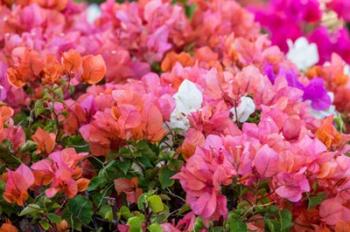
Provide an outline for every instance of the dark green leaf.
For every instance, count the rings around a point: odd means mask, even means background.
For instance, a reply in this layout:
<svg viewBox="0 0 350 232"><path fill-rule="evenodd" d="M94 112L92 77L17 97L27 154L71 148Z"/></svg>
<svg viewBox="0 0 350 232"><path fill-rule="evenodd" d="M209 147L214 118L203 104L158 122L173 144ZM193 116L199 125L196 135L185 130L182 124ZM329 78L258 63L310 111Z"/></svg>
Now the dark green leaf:
<svg viewBox="0 0 350 232"><path fill-rule="evenodd" d="M62 219L61 216L57 215L53 213L49 213L47 216L51 223L56 223L54 224L61 222Z"/></svg>
<svg viewBox="0 0 350 232"><path fill-rule="evenodd" d="M92 218L93 213L93 209L92 204L89 200L82 196L79 195L69 201L65 209L65 213L64 214L65 218L69 219L73 218L77 220L83 224L89 224Z"/></svg>
<svg viewBox="0 0 350 232"><path fill-rule="evenodd" d="M164 189L173 185L175 182L171 177L176 173L165 167L161 169L160 168L159 175L159 180L162 188Z"/></svg>
<svg viewBox="0 0 350 232"><path fill-rule="evenodd" d="M279 217L280 227L280 231L282 232L286 231L287 232L292 226L293 225L292 220L292 215L289 210L285 209L281 211L280 210Z"/></svg>
<svg viewBox="0 0 350 232"><path fill-rule="evenodd" d="M228 217L228 221L229 229L230 232L246 232L247 230L247 225L241 220L239 216L234 213L231 212Z"/></svg>
<svg viewBox="0 0 350 232"><path fill-rule="evenodd" d="M321 192L317 193L317 195L310 197L309 196L308 203L308 208L313 208L317 206L326 198L326 194L324 192Z"/></svg>

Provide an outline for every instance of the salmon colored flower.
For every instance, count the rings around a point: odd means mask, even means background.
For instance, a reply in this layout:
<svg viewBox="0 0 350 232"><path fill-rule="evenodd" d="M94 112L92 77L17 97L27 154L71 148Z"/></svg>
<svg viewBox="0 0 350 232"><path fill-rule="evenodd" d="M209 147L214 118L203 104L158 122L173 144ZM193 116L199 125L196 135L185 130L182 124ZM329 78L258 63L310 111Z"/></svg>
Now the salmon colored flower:
<svg viewBox="0 0 350 232"><path fill-rule="evenodd" d="M59 11L60 11L66 8L68 1L69 0L35 0L38 1L41 6L47 8L53 9Z"/></svg>
<svg viewBox="0 0 350 232"><path fill-rule="evenodd" d="M69 73L79 71L82 67L82 58L80 54L80 53L75 50L70 50L67 52L63 53L62 60L63 67L65 72Z"/></svg>
<svg viewBox="0 0 350 232"><path fill-rule="evenodd" d="M53 55L48 55L45 66L43 70L43 80L42 78L43 83L48 84L53 84L57 82L60 78L63 72L63 70L62 66Z"/></svg>
<svg viewBox="0 0 350 232"><path fill-rule="evenodd" d="M40 73L43 69L44 65L44 62L37 51L32 50L24 47L18 47L12 50L12 58L14 66L9 68L7 72L7 76L10 83L14 86L20 88L24 86L28 82L33 81Z"/></svg>
<svg viewBox="0 0 350 232"><path fill-rule="evenodd" d="M119 178L114 180L114 187L118 194L125 193L127 198L128 202L133 203L137 202L138 197L143 193L142 189L140 188L138 188L138 179L135 177L134 177L130 179L124 178Z"/></svg>
<svg viewBox="0 0 350 232"><path fill-rule="evenodd" d="M47 197L51 198L55 196L59 192L64 192L68 198L73 198L78 192L86 190L89 183L89 179L81 178L82 170L79 166L80 161L85 157L86 153L78 153L72 148L66 148L65 150L59 151L54 152L49 155L48 159L44 159L37 162L32 165L32 168L34 172L36 185L45 185L50 184L50 188L45 191Z"/></svg>
<svg viewBox="0 0 350 232"><path fill-rule="evenodd" d="M204 145L205 139L204 135L198 130L190 128L187 132L185 136L185 139L180 149L183 156L186 159L190 158L194 153L197 146L199 146Z"/></svg>
<svg viewBox="0 0 350 232"><path fill-rule="evenodd" d="M329 116L323 120L321 125L317 130L315 136L326 145L328 149L338 146L342 141L342 136L333 125L333 116Z"/></svg>
<svg viewBox="0 0 350 232"><path fill-rule="evenodd" d="M3 223L0 228L0 232L18 232L17 228L15 226L14 227L10 221Z"/></svg>
<svg viewBox="0 0 350 232"><path fill-rule="evenodd" d="M179 63L184 67L193 65L194 64L194 60L192 58L188 53L182 52L178 54L173 51L172 51L168 53L167 53L161 64L161 68L163 72L166 72L171 70L174 65L178 62Z"/></svg>
<svg viewBox="0 0 350 232"><path fill-rule="evenodd" d="M6 201L10 203L15 203L20 206L23 206L25 201L28 199L28 190L34 183L34 176L30 168L29 168L24 164L22 164L14 171L9 170L7 173L7 176L5 176L6 182L5 192L4 192L3 196Z"/></svg>
<svg viewBox="0 0 350 232"><path fill-rule="evenodd" d="M33 141L37 144L37 153L41 153L39 152L46 153L50 153L54 150L56 143L56 135L53 133L51 133L47 132L39 127L36 131L32 136Z"/></svg>
<svg viewBox="0 0 350 232"><path fill-rule="evenodd" d="M96 84L101 81L104 77L106 73L107 70L105 62L102 56L100 55L95 56L91 55L90 55L83 57L83 70L82 79L86 82L90 84Z"/></svg>

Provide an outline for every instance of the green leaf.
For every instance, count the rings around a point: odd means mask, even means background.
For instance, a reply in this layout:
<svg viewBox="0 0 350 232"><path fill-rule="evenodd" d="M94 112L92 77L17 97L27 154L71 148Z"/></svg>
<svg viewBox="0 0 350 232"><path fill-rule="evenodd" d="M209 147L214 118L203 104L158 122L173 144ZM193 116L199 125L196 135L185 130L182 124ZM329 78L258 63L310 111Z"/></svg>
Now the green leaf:
<svg viewBox="0 0 350 232"><path fill-rule="evenodd" d="M144 219L143 215L138 215L140 216L136 216L129 218L127 223L129 226L129 231L132 232L142 232L142 224L144 220Z"/></svg>
<svg viewBox="0 0 350 232"><path fill-rule="evenodd" d="M37 117L44 112L45 112L44 101L42 99L38 99L40 100L35 101L34 106L34 113L35 117Z"/></svg>
<svg viewBox="0 0 350 232"><path fill-rule="evenodd" d="M123 160L125 161L120 161L118 162L118 166L122 172L126 175L130 168L132 164L133 163L129 160Z"/></svg>
<svg viewBox="0 0 350 232"><path fill-rule="evenodd" d="M27 206L20 212L19 216L31 215L32 217L35 213L36 214L42 211L42 210L39 205L35 204L30 204Z"/></svg>
<svg viewBox="0 0 350 232"><path fill-rule="evenodd" d="M281 211L280 211L279 215L280 229L281 232L285 231L287 232L292 226L293 225L292 220L292 215L289 210L285 209Z"/></svg>
<svg viewBox="0 0 350 232"><path fill-rule="evenodd" d="M194 228L193 232L200 232L201 230L204 226L203 220L199 217L197 217L195 221Z"/></svg>
<svg viewBox="0 0 350 232"><path fill-rule="evenodd" d="M277 232L276 225L276 221L274 220L270 220L272 219L265 218L264 223L265 221L265 226L267 230L267 231L272 232ZM278 225L277 226L278 228Z"/></svg>
<svg viewBox="0 0 350 232"><path fill-rule="evenodd" d="M175 173L176 172L169 170L171 169L165 168L161 168L159 172L159 179L162 189L164 189L173 185L176 182L171 178Z"/></svg>
<svg viewBox="0 0 350 232"><path fill-rule="evenodd" d="M93 212L93 208L92 204L89 200L84 197L80 195L79 195L69 201L65 209L65 213L64 214L65 218L71 220L71 218L75 219L82 223L83 224L89 224L92 218Z"/></svg>
<svg viewBox="0 0 350 232"><path fill-rule="evenodd" d="M49 224L48 220L41 220L39 223L44 230L46 231L50 228L50 224Z"/></svg>
<svg viewBox="0 0 350 232"><path fill-rule="evenodd" d="M28 152L32 152L36 150L36 145L37 147L36 143L30 140L28 140L20 147L20 151L23 153Z"/></svg>
<svg viewBox="0 0 350 232"><path fill-rule="evenodd" d="M148 228L149 232L163 232L162 228L161 228L160 224L156 223L151 224Z"/></svg>
<svg viewBox="0 0 350 232"><path fill-rule="evenodd" d="M147 201L148 193L145 193L140 196L139 197L137 201L137 205L139 210L144 210L145 208L146 205L147 207Z"/></svg>
<svg viewBox="0 0 350 232"><path fill-rule="evenodd" d="M58 223L62 221L62 220L61 216L57 215L53 213L49 213L47 216L51 223Z"/></svg>
<svg viewBox="0 0 350 232"><path fill-rule="evenodd" d="M235 215L237 214L231 212L228 217L228 221L229 229L230 232L245 232L247 231L247 227L246 223L245 223L240 219L239 215Z"/></svg>
<svg viewBox="0 0 350 232"><path fill-rule="evenodd" d="M99 211L99 215L101 216L108 221L112 221L113 219L113 210L111 206L107 205L103 205Z"/></svg>
<svg viewBox="0 0 350 232"><path fill-rule="evenodd" d="M185 13L187 17L191 20L196 10L197 6L195 4L191 4L189 5L185 5Z"/></svg>
<svg viewBox="0 0 350 232"><path fill-rule="evenodd" d="M326 198L326 194L324 192L321 192L317 193L317 195L310 197L309 196L308 203L308 209L313 208L317 206Z"/></svg>
<svg viewBox="0 0 350 232"><path fill-rule="evenodd" d="M154 213L158 213L163 211L164 209L164 205L161 199L158 195L152 195L148 197L147 200L150 207Z"/></svg>
<svg viewBox="0 0 350 232"><path fill-rule="evenodd" d="M132 217L132 215L129 208L125 206L121 206L119 210L120 217L124 217L122 218L127 219L131 217Z"/></svg>
<svg viewBox="0 0 350 232"><path fill-rule="evenodd" d="M89 146L85 141L80 135L74 135L72 136L65 137L62 139L62 143L63 143L65 147L73 147L78 152L88 152L89 150Z"/></svg>

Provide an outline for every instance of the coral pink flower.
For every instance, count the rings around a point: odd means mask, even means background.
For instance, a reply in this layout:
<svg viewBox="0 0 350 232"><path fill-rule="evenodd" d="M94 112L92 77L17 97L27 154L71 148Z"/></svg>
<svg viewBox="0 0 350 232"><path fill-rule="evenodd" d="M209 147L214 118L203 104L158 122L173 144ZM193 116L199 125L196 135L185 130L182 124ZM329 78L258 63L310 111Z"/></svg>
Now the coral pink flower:
<svg viewBox="0 0 350 232"><path fill-rule="evenodd" d="M23 206L25 202L28 198L28 190L34 183L34 176L31 170L24 164L22 164L14 171L9 170L6 175L6 182L5 191L3 195L4 199L8 202L11 203L15 203L18 205Z"/></svg>
<svg viewBox="0 0 350 232"><path fill-rule="evenodd" d="M320 207L320 216L324 222L325 222L330 225L335 225L337 222L342 221L350 221L350 209L344 205L345 201L340 198L335 197L337 198L332 198L324 200L321 204Z"/></svg>
<svg viewBox="0 0 350 232"><path fill-rule="evenodd" d="M73 198L79 191L84 191L89 183L89 179L81 178L82 170L78 165L81 160L85 157L86 153L76 153L74 149L70 148L67 148L61 151L57 151L50 154L48 159L44 159L37 162L32 165L32 169L34 170L35 180L36 184L41 185L45 185L50 184L50 188L48 188L45 192L48 197L54 197L57 193L61 191L65 193L68 198Z"/></svg>
<svg viewBox="0 0 350 232"><path fill-rule="evenodd" d="M305 172L305 168L298 171L300 172L294 173L280 173L278 174L276 179L279 185L280 186L276 189L276 193L281 197L289 200L290 201L295 202L299 201L302 197L303 192L309 192L310 190L310 186L308 181L304 173Z"/></svg>

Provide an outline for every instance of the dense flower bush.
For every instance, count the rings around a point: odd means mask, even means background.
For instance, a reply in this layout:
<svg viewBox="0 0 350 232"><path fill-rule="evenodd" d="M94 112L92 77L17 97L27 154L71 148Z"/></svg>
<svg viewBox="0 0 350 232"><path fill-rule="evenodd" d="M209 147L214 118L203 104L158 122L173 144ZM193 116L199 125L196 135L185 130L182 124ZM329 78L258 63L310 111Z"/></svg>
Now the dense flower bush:
<svg viewBox="0 0 350 232"><path fill-rule="evenodd" d="M254 16L233 0L193 0L189 1L153 0L119 3L109 0L96 9L67 0L2 0L0 7L0 166L1 175L0 188L1 231L149 231L153 232L202 231L347 231L350 226L350 159L346 123L337 111L346 114L349 109L349 78L342 50L330 49L335 52L329 62L316 65L315 46L302 47L309 42L305 38L289 44L291 49L286 56L277 46L272 31L272 43L254 20ZM318 20L321 13L314 9L316 2L310 1L310 6L296 15L304 20ZM300 49L306 52L307 56L300 56ZM339 8L335 3L331 6L335 10Z"/></svg>

